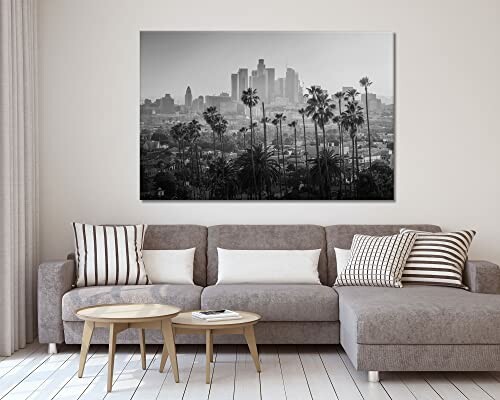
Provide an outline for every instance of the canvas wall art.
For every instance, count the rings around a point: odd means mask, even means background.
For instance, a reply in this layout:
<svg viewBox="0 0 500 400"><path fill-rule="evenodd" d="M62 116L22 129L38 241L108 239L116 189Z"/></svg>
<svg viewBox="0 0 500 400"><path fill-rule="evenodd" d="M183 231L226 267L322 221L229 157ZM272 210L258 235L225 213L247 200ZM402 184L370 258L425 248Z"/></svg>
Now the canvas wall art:
<svg viewBox="0 0 500 400"><path fill-rule="evenodd" d="M393 33L367 32L332 32L149 31L140 33L140 199L145 200L310 200L342 201L349 200L394 200L395 141L394 122L394 37Z"/></svg>

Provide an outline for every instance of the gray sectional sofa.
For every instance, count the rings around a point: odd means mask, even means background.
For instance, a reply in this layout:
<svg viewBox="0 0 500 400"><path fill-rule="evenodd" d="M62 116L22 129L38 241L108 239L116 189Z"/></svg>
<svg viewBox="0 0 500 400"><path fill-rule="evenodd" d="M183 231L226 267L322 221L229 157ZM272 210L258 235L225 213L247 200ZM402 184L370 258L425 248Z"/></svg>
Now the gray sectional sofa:
<svg viewBox="0 0 500 400"><path fill-rule="evenodd" d="M398 233L402 225L335 225L326 227L311 225L223 225L207 227L194 225L154 225L147 228L144 249L182 249L196 247L194 266L194 285L110 286L75 288L75 261L70 257L67 261L44 263L38 269L38 302L39 340L53 349L57 343L80 343L83 324L75 315L75 309L96 304L129 303L160 303L176 305L185 310L224 308L254 311L263 317L256 327L257 343L294 344L341 344L357 370L373 371L368 376L376 381L379 371L444 370L500 370L500 267L486 261L467 261L465 279L470 291L445 287L409 286L401 289L374 287L332 287L336 277L335 248L350 248L354 234L387 235ZM217 285L217 247L229 249L322 249L318 268L322 285ZM118 343L137 342L134 330L126 330L118 336ZM107 343L108 333L97 328L92 339L93 343ZM203 337L183 335L178 338L178 343L202 343ZM146 341L159 344L162 340L159 332L147 331ZM243 338L221 335L216 338L216 343L234 343ZM439 227L432 225L403 225L410 228L428 231L440 231Z"/></svg>

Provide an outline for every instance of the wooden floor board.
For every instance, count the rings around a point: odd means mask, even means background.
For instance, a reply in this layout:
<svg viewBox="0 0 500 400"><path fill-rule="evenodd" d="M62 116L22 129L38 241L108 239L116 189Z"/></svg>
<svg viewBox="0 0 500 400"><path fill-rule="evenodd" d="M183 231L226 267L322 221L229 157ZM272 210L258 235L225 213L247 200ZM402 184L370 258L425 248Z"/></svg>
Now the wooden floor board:
<svg viewBox="0 0 500 400"><path fill-rule="evenodd" d="M234 400L251 400L260 398L260 377L257 371L247 345L238 345L236 353L236 367L234 391Z"/></svg>
<svg viewBox="0 0 500 400"><path fill-rule="evenodd" d="M48 355L45 345L34 343L0 362L0 399L11 400L29 399L34 400L58 399L73 400L106 399L165 400L246 400L250 399L277 400L309 399L362 400L500 400L500 372L494 372L381 372L381 381L377 383L368 383L366 371L356 371L342 347L329 345L314 346L274 345L258 345L262 371L258 375L246 345L216 345L214 349L214 362L211 369L211 384L205 384L205 345L178 345L178 358L180 382L175 384L169 359L163 373L158 372L162 346L156 345L147 345L147 370L142 370L139 349L137 345L118 345L115 362L113 391L108 394L106 390L108 347L103 345L91 345L83 377L77 378L80 347L75 345L59 346L59 354Z"/></svg>
<svg viewBox="0 0 500 400"><path fill-rule="evenodd" d="M97 375L84 390L79 399L82 400L86 400L103 399L107 393L107 361L106 363L106 367L101 369ZM119 346L115 355L115 361L113 373L113 382L114 384L122 372L131 360L134 355L138 352L137 346L126 345L122 346Z"/></svg>
<svg viewBox="0 0 500 400"><path fill-rule="evenodd" d="M60 353L53 355L44 362L34 371L24 379L5 396L5 399L14 400L23 400L29 397L34 392L62 366L63 366L70 357L75 357L77 353L70 351L66 351L63 348Z"/></svg>
<svg viewBox="0 0 500 400"><path fill-rule="evenodd" d="M340 400L363 400L360 392L354 380L346 367L337 350L337 346L328 346L318 346L319 353L328 375L337 395Z"/></svg>
<svg viewBox="0 0 500 400"><path fill-rule="evenodd" d="M262 345L258 347L260 356L262 373L260 374L261 392L262 400L286 400L286 396L283 379L279 356L276 345Z"/></svg>
<svg viewBox="0 0 500 400"><path fill-rule="evenodd" d="M373 400L384 400L391 399L381 384L379 383L367 382L367 371L359 371L355 370L346 353L342 349L338 349L341 358L355 382L363 398Z"/></svg>
<svg viewBox="0 0 500 400"><path fill-rule="evenodd" d="M236 371L236 345L217 345L214 350L215 353L214 358L215 363L213 373L212 381L209 395L209 399L220 400L232 400L234 395Z"/></svg>
<svg viewBox="0 0 500 400"><path fill-rule="evenodd" d="M468 400L458 388L451 382L445 377L445 375L439 372L434 372L430 373L426 373L422 374L423 377L433 388L444 400Z"/></svg>
<svg viewBox="0 0 500 400"><path fill-rule="evenodd" d="M421 377L420 374L412 372L404 372L399 374L400 379L404 383L417 399L422 400L440 400L442 399L426 380Z"/></svg>
<svg viewBox="0 0 500 400"><path fill-rule="evenodd" d="M282 371L285 390L287 400L297 399L298 400L312 399L312 398L304 371L297 350L296 346L288 345L290 346L278 346L278 353Z"/></svg>
<svg viewBox="0 0 500 400"><path fill-rule="evenodd" d="M338 400L336 393L323 364L322 360L315 346L298 346L300 360L304 371L311 395L314 400Z"/></svg>
<svg viewBox="0 0 500 400"><path fill-rule="evenodd" d="M415 400L416 396L412 392L401 379L397 373L388 372L386 373L381 373L381 380L380 382L384 389L391 398L392 399L411 400Z"/></svg>
<svg viewBox="0 0 500 400"><path fill-rule="evenodd" d="M184 400L203 400L208 398L210 386L209 384L206 384L205 367L205 355L204 346L199 346L192 368L184 394L182 398ZM213 373L213 369L211 372Z"/></svg>
<svg viewBox="0 0 500 400"><path fill-rule="evenodd" d="M494 377L489 374L477 372L469 373L470 378L487 393L496 400L500 400L500 384Z"/></svg>
<svg viewBox="0 0 500 400"><path fill-rule="evenodd" d="M157 398L163 400L178 400L182 399L190 379L195 360L198 352L203 350L202 348L196 345L192 345L188 346L184 345L185 346L178 346L177 355L179 374L179 383L175 383L172 371L171 372L170 358L168 359L165 367L166 375L163 383ZM136 392L135 396L140 399L140 394Z"/></svg>

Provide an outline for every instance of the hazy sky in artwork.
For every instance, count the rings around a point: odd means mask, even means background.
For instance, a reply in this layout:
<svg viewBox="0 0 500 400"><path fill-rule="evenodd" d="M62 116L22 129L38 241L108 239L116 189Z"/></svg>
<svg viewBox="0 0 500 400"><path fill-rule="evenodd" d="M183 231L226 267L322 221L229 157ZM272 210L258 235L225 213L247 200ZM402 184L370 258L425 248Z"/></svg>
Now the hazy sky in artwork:
<svg viewBox="0 0 500 400"><path fill-rule="evenodd" d="M345 86L352 86L360 90L359 79L367 75L373 83L369 90L381 96L393 96L394 74L394 37L393 33L368 32L178 32L141 32L141 99L148 98L154 100L169 92L178 102L183 101L187 86L191 86L193 97L224 93L230 93L231 73L236 73L239 68L249 68L249 74L257 67L258 59L263 58L266 66L275 68L276 79L285 76L287 65L299 73L299 79L304 86L319 85L333 93Z"/></svg>

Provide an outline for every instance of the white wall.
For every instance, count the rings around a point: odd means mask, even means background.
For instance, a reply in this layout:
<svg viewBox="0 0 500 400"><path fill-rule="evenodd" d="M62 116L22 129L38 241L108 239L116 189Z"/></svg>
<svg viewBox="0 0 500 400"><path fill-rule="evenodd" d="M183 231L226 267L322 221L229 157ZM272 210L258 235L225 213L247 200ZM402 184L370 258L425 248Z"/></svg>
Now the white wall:
<svg viewBox="0 0 500 400"><path fill-rule="evenodd" d="M61 258L73 248L70 224L73 220L94 223L192 223L203 224L240 223L307 223L322 224L353 223L437 223L447 229L474 228L479 230L472 249L472 256L500 262L500 185L498 180L500 135L499 117L500 103L500 45L499 2L492 0L461 1L453 0L380 0L337 1L327 0L254 0L250 3L232 0L203 1L43 0L39 6L39 56L41 147L40 167L42 256L44 260ZM138 135L139 113L139 30L207 30L329 30L394 31L396 35L396 201L384 203L370 202L144 202L139 201Z"/></svg>

